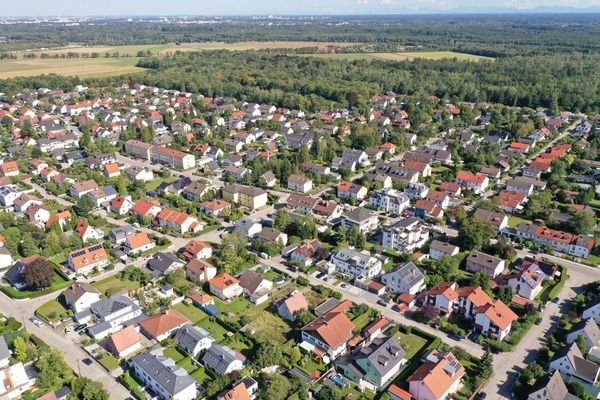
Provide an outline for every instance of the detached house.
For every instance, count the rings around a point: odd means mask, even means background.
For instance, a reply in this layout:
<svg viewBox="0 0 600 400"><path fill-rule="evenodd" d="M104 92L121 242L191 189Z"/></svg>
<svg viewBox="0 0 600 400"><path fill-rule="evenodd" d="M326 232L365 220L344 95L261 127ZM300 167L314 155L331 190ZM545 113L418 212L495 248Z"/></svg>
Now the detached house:
<svg viewBox="0 0 600 400"><path fill-rule="evenodd" d="M483 336L493 338L501 341L505 339L510 332L513 322L517 320L518 316L507 306L501 300L497 300L493 303L491 303L479 308L475 315L475 323L474 327L475 331L480 332Z"/></svg>
<svg viewBox="0 0 600 400"><path fill-rule="evenodd" d="M116 196L111 202L109 207L109 211L114 213L118 215L124 215L128 214L133 207L133 203L131 200L130 196Z"/></svg>
<svg viewBox="0 0 600 400"><path fill-rule="evenodd" d="M95 269L100 269L108 265L110 261L106 252L102 244L97 244L71 252L68 256L67 264L71 270L78 274L86 274Z"/></svg>
<svg viewBox="0 0 600 400"><path fill-rule="evenodd" d="M378 229L379 225L379 220L377 214L373 211L362 207L358 207L353 210L343 213L341 219L341 226L347 229L349 229L354 226L358 227L359 231L363 233L367 233Z"/></svg>
<svg viewBox="0 0 600 400"><path fill-rule="evenodd" d="M381 260L371 256L368 251L360 252L346 248L341 249L332 257L331 262L335 265L336 271L361 279L366 278L372 278L376 276L381 272L382 264Z"/></svg>
<svg viewBox="0 0 600 400"><path fill-rule="evenodd" d="M128 236L125 240L124 244L125 252L129 255L146 252L146 251L150 250L156 246L156 243L152 240L149 237L145 232L140 232L130 236Z"/></svg>
<svg viewBox="0 0 600 400"><path fill-rule="evenodd" d="M466 188L472 190L476 194L481 194L485 192L489 184L489 180L488 176L478 175L465 171L460 171L457 175L456 181L461 187Z"/></svg>
<svg viewBox="0 0 600 400"><path fill-rule="evenodd" d="M430 243L429 254L430 259L435 260L439 260L445 256L450 256L450 257L458 255L460 251L459 247L448 243L437 240L434 240Z"/></svg>
<svg viewBox="0 0 600 400"><path fill-rule="evenodd" d="M302 292L298 291L294 291L285 299L280 302L277 308L279 315L283 318L289 321L295 321L297 315L300 311L308 309L308 304Z"/></svg>
<svg viewBox="0 0 600 400"><path fill-rule="evenodd" d="M479 208L475 211L474 216L490 224L494 228L498 231L502 230L508 226L508 217L502 213L490 211L482 208Z"/></svg>
<svg viewBox="0 0 600 400"><path fill-rule="evenodd" d="M240 281L226 273L223 273L208 281L210 288L210 292L218 297L222 300L226 301L239 296L243 294L243 289L240 285Z"/></svg>
<svg viewBox="0 0 600 400"><path fill-rule="evenodd" d="M313 189L313 183L311 179L307 177L299 175L293 175L293 174L288 177L287 185L288 189L301 193L306 193Z"/></svg>
<svg viewBox="0 0 600 400"><path fill-rule="evenodd" d="M96 190L100 188L94 180L86 180L88 181L80 182L76 183L71 186L69 193L72 197L78 198L78 199L89 193L94 192L92 191Z"/></svg>
<svg viewBox="0 0 600 400"><path fill-rule="evenodd" d="M598 380L600 372L600 366L590 361L585 359L578 347L574 342L572 344L564 347L556 352L549 365L549 369L552 371L557 370L562 374L568 376L572 376L590 384L595 385Z"/></svg>
<svg viewBox="0 0 600 400"><path fill-rule="evenodd" d="M102 239L104 236L104 232L98 229L93 228L88 222L84 220L80 220L73 231L82 238L83 243L90 241L94 241Z"/></svg>
<svg viewBox="0 0 600 400"><path fill-rule="evenodd" d="M347 342L354 336L353 331L355 327L351 320L342 312L331 312L323 316L317 318L302 328L302 342L299 346L314 352L318 350L322 351L328 356L330 360L334 360L347 352Z"/></svg>
<svg viewBox="0 0 600 400"><path fill-rule="evenodd" d="M423 274L415 264L411 262L407 262L402 264L398 264L394 269L389 272L382 275L381 281L385 286L387 290L396 293L405 293L411 295L415 295L425 289L425 278Z"/></svg>
<svg viewBox="0 0 600 400"><path fill-rule="evenodd" d="M171 228L180 234L184 234L188 232L198 232L202 230L203 226L196 218L186 213L175 210L165 208L160 211L156 217L158 224L163 227Z"/></svg>
<svg viewBox="0 0 600 400"><path fill-rule="evenodd" d="M415 400L443 400L459 389L465 370L456 357L452 352L444 352L434 349L427 353L421 360L423 363L407 380L409 384L409 391Z"/></svg>
<svg viewBox="0 0 600 400"><path fill-rule="evenodd" d="M188 319L175 310L171 309L159 314L158 314L146 319L140 323L140 329L146 336L159 342L168 338L177 330L190 322Z"/></svg>
<svg viewBox="0 0 600 400"><path fill-rule="evenodd" d="M473 272L483 272L487 274L491 279L494 279L505 270L505 261L501 259L487 254L482 252L477 251L473 251L467 258L466 265L467 270Z"/></svg>
<svg viewBox="0 0 600 400"><path fill-rule="evenodd" d="M88 283L80 282L74 282L73 285L63 291L62 294L66 304L68 306L72 309L74 313L80 313L90 308L92 304L100 300L100 292Z"/></svg>
<svg viewBox="0 0 600 400"><path fill-rule="evenodd" d="M368 191L366 187L346 181L341 181L337 186L337 196L341 198L352 198L356 200L363 200L367 195Z"/></svg>
<svg viewBox="0 0 600 400"><path fill-rule="evenodd" d="M268 195L266 191L259 188L240 185L228 185L222 189L223 196L223 200L246 207L252 210L265 206L268 201Z"/></svg>
<svg viewBox="0 0 600 400"><path fill-rule="evenodd" d="M116 358L125 358L141 349L142 345L137 332L134 326L130 325L113 334L108 338L106 346L109 352Z"/></svg>
<svg viewBox="0 0 600 400"><path fill-rule="evenodd" d="M521 270L515 274L509 276L507 283L513 290L515 294L524 298L531 300L535 299L543 289L542 282L548 278L546 274L541 269L538 264L533 262L525 264Z"/></svg>

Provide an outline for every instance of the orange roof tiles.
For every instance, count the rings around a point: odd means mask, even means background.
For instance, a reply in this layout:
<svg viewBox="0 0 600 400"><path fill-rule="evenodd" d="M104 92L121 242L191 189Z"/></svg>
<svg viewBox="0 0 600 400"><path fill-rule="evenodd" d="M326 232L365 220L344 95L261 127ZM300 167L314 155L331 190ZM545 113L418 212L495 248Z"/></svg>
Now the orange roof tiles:
<svg viewBox="0 0 600 400"><path fill-rule="evenodd" d="M212 286L220 290L228 289L226 288L239 284L239 280L226 273L224 273L217 276L208 282Z"/></svg>
<svg viewBox="0 0 600 400"><path fill-rule="evenodd" d="M115 333L109 337L108 342L108 347L115 350L117 354L114 355L118 356L118 354L140 342L139 337L134 326L131 325Z"/></svg>
<svg viewBox="0 0 600 400"><path fill-rule="evenodd" d="M140 327L147 333L155 338L164 335L181 326L189 322L189 320L178 312L175 310L171 309L151 317L141 322Z"/></svg>
<svg viewBox="0 0 600 400"><path fill-rule="evenodd" d="M315 332L330 348L337 348L341 346L352 338L355 327L351 320L343 313L339 312L331 312L324 316L317 318L302 328L302 331L307 332Z"/></svg>

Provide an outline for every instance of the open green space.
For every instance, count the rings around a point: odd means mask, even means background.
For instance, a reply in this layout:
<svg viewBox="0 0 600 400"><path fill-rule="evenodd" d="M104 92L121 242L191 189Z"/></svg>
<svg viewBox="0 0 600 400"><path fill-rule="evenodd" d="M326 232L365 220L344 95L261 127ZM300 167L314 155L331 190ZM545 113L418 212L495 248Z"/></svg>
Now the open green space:
<svg viewBox="0 0 600 400"><path fill-rule="evenodd" d="M206 318L195 324L196 325L203 328L207 330L215 340L215 341L220 342L224 339L227 333L227 330L221 326L218 322L215 321L210 318Z"/></svg>
<svg viewBox="0 0 600 400"><path fill-rule="evenodd" d="M85 59L50 59L18 60L6 60L0 62L0 79L5 79L23 76L35 76L45 74L52 74L69 76L90 77L100 77L111 76L144 71L144 69L136 67L137 58L87 58Z"/></svg>
<svg viewBox="0 0 600 400"><path fill-rule="evenodd" d="M102 366L110 372L111 372L119 367L119 361L113 356L109 353L108 352L104 352L99 356L98 361Z"/></svg>
<svg viewBox="0 0 600 400"><path fill-rule="evenodd" d="M53 299L39 307L36 311L36 314L50 322L54 322L58 320L67 316L69 312L57 299Z"/></svg>
<svg viewBox="0 0 600 400"><path fill-rule="evenodd" d="M410 334L400 333L400 331L397 335L401 346L403 347L407 354L406 358L410 359L419 353L423 349L427 346L428 341L424 338L411 333Z"/></svg>
<svg viewBox="0 0 600 400"><path fill-rule="evenodd" d="M96 282L92 285L99 291L103 294L113 294L118 293L124 291L129 291L140 288L140 283L136 281L124 280L115 275Z"/></svg>
<svg viewBox="0 0 600 400"><path fill-rule="evenodd" d="M172 307L180 313L190 320L193 324L197 324L200 321L208 317L206 313L199 308L193 305L187 305L183 303L179 303Z"/></svg>
<svg viewBox="0 0 600 400"><path fill-rule="evenodd" d="M508 226L511 227L517 227L520 223L524 223L528 224L532 222L531 221L523 218L512 215L509 215L508 218Z"/></svg>
<svg viewBox="0 0 600 400"><path fill-rule="evenodd" d="M146 191L154 191L163 183L167 183L169 184L175 182L177 179L174 177L170 177L168 178L164 178L154 179L145 183L144 187Z"/></svg>

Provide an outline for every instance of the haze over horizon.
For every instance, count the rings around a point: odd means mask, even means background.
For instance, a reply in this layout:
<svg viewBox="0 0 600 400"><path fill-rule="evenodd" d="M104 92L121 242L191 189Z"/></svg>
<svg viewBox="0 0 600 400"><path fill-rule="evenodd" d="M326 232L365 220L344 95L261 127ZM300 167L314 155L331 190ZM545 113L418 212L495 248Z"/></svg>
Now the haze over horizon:
<svg viewBox="0 0 600 400"><path fill-rule="evenodd" d="M57 16L114 16L137 15L149 16L172 15L208 16L279 15L354 15L385 14L453 12L461 13L476 12L495 12L502 10L526 11L540 8L556 10L583 10L600 6L600 0L528 0L526 6L520 0L487 0L483 6L481 1L470 0L329 0L325 2L312 0L300 1L256 0L252 2L237 0L226 0L222 2L182 0L173 0L167 3L157 0L134 0L125 2L114 0L90 0L86 1L62 0L51 2L44 0L31 0L24 2L9 2L3 6L3 17L17 16L22 17Z"/></svg>

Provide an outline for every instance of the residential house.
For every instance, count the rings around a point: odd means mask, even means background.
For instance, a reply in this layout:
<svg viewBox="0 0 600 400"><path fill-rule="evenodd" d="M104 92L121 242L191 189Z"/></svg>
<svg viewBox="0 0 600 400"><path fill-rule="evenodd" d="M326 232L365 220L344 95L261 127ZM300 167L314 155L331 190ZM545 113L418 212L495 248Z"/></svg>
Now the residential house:
<svg viewBox="0 0 600 400"><path fill-rule="evenodd" d="M128 178L133 181L147 182L154 179L154 175L152 170L148 168L144 167L137 166L133 166L125 170L125 173Z"/></svg>
<svg viewBox="0 0 600 400"><path fill-rule="evenodd" d="M337 196L340 198L352 198L356 200L362 200L367 197L368 190L366 187L346 181L341 181L337 186Z"/></svg>
<svg viewBox="0 0 600 400"><path fill-rule="evenodd" d="M128 214L133 207L133 203L130 196L121 196L119 195L110 202L109 211L114 213L118 215L124 215Z"/></svg>
<svg viewBox="0 0 600 400"><path fill-rule="evenodd" d="M194 167L196 163L195 156L191 154L189 154L176 150L165 147L157 146L152 146L149 151L150 161L170 166L170 167L184 170L189 169Z"/></svg>
<svg viewBox="0 0 600 400"><path fill-rule="evenodd" d="M425 199L420 199L415 202L414 208L414 214L416 217L434 219L439 218L443 218L444 212L442 208L436 204L436 202Z"/></svg>
<svg viewBox="0 0 600 400"><path fill-rule="evenodd" d="M140 322L139 327L140 325L141 332L145 334L148 338L156 340L160 342L168 338L177 330L190 322L187 318L172 308L166 311L152 316Z"/></svg>
<svg viewBox="0 0 600 400"><path fill-rule="evenodd" d="M94 241L101 240L104 236L104 232L91 226L87 221L83 219L79 221L74 229L74 231L77 235L81 237L83 243L90 241Z"/></svg>
<svg viewBox="0 0 600 400"><path fill-rule="evenodd" d="M239 371L243 369L243 361L237 353L228 347L213 343L211 347L206 350L202 358L204 366L219 375L224 376L236 371Z"/></svg>
<svg viewBox="0 0 600 400"><path fill-rule="evenodd" d="M253 270L245 270L239 278L239 284L243 289L244 292L252 303L257 305L263 303L269 299L270 292L273 287L273 282L264 278Z"/></svg>
<svg viewBox="0 0 600 400"><path fill-rule="evenodd" d="M455 355L451 352L442 352L441 350L433 349L420 359L424 363L416 369L417 370L406 379L409 384L409 392L413 397L414 400L443 400L459 389L465 370Z"/></svg>
<svg viewBox="0 0 600 400"><path fill-rule="evenodd" d="M199 283L207 282L211 280L216 276L217 272L217 268L204 259L191 259L185 266L186 273L186 277L192 281L192 282Z"/></svg>
<svg viewBox="0 0 600 400"><path fill-rule="evenodd" d="M100 300L100 293L98 290L88 283L82 282L75 282L61 293L63 297L66 305L72 309L75 314L88 310L91 306L93 304Z"/></svg>
<svg viewBox="0 0 600 400"><path fill-rule="evenodd" d="M354 336L353 331L355 327L351 320L342 312L331 312L321 317L318 317L314 320L302 328L302 341L309 345L299 345L304 348L321 349L328 355L330 360L334 360L347 352L347 342Z"/></svg>
<svg viewBox="0 0 600 400"><path fill-rule="evenodd" d="M363 233L367 233L378 229L379 225L379 220L377 214L371 210L361 207L357 207L351 211L343 212L341 219L341 226L347 229L349 229L355 226Z"/></svg>
<svg viewBox="0 0 600 400"><path fill-rule="evenodd" d="M368 251L359 252L352 249L346 249L342 248L331 257L331 261L335 267L336 271L361 279L367 278L371 279L380 274L382 265L380 260L374 257L372 257Z"/></svg>
<svg viewBox="0 0 600 400"><path fill-rule="evenodd" d="M423 246L429 239L429 229L418 218L410 217L401 220L391 226L383 226L382 245L402 253L405 252L411 252Z"/></svg>
<svg viewBox="0 0 600 400"><path fill-rule="evenodd" d="M315 239L316 240L307 241L301 244L294 249L291 253L290 258L291 262L299 264L302 266L306 267L314 264L321 260L329 258L329 253L327 249L323 247L319 241Z"/></svg>
<svg viewBox="0 0 600 400"><path fill-rule="evenodd" d="M416 265L412 262L405 262L407 263L397 264L395 268L381 276L381 281L385 286L388 291L398 294L399 293L404 293L414 295L422 291L426 288L424 275Z"/></svg>
<svg viewBox="0 0 600 400"><path fill-rule="evenodd" d="M130 211L131 213L140 217L145 217L147 216L153 218L159 214L161 210L159 202L149 201L145 199L139 199L133 206Z"/></svg>
<svg viewBox="0 0 600 400"><path fill-rule="evenodd" d="M375 391L385 388L401 371L408 361L406 352L395 337L380 337L374 339L366 346L357 348L352 354L339 358L336 362L336 369L349 379L357 383L360 388L366 388Z"/></svg>
<svg viewBox="0 0 600 400"><path fill-rule="evenodd" d="M19 212L26 212L30 207L35 206L42 206L43 202L39 199L23 192L18 198L14 200L13 207L14 207L14 211Z"/></svg>
<svg viewBox="0 0 600 400"><path fill-rule="evenodd" d="M547 279L548 277L541 269L537 263L533 262L528 262L523 265L522 269L518 272L509 276L508 278L507 285L512 288L514 293L517 295L530 300L534 300L539 295L543 289L543 281Z"/></svg>
<svg viewBox="0 0 600 400"><path fill-rule="evenodd" d="M287 188L293 191L301 193L306 193L313 189L313 181L309 178L304 176L291 174L288 178L287 183Z"/></svg>
<svg viewBox="0 0 600 400"><path fill-rule="evenodd" d="M492 338L501 341L505 339L510 332L513 323L517 320L518 316L506 305L500 300L496 300L495 302L486 304L486 305L477 309L475 316L474 330L481 333L483 336Z"/></svg>
<svg viewBox="0 0 600 400"><path fill-rule="evenodd" d="M207 201L200 204L199 209L200 212L208 216L217 217L223 213L231 208L231 204L223 200L217 199L212 199L214 200Z"/></svg>
<svg viewBox="0 0 600 400"><path fill-rule="evenodd" d="M88 181L78 182L72 185L69 191L70 195L78 199L91 192L100 188L94 180L86 180Z"/></svg>
<svg viewBox="0 0 600 400"><path fill-rule="evenodd" d="M106 346L108 351L116 358L126 358L135 353L142 348L142 345L138 333L133 325L130 325L113 334L107 339Z"/></svg>
<svg viewBox="0 0 600 400"><path fill-rule="evenodd" d="M249 238L252 238L258 234L262 229L262 225L259 223L249 218L240 218L235 224L234 231L240 233Z"/></svg>
<svg viewBox="0 0 600 400"><path fill-rule="evenodd" d="M456 291L457 287L456 282L441 282L432 287L422 294L421 299L424 306L429 306L434 307L436 311L440 313L440 315L448 315L452 313L455 306L458 302L459 297Z"/></svg>
<svg viewBox="0 0 600 400"><path fill-rule="evenodd" d="M514 213L518 213L523 211L525 202L527 201L527 196L523 193L505 190L502 190L496 198L499 207L506 212Z"/></svg>
<svg viewBox="0 0 600 400"><path fill-rule="evenodd" d="M109 233L109 238L113 244L118 245L123 244L128 236L133 236L136 232L134 227L130 225L126 225L116 228Z"/></svg>
<svg viewBox="0 0 600 400"><path fill-rule="evenodd" d="M590 319L588 318L594 319L596 323L600 324L600 301L597 302L588 306L582 313L582 318L585 319Z"/></svg>
<svg viewBox="0 0 600 400"><path fill-rule="evenodd" d="M110 178L114 178L120 176L121 172L120 167L118 163L109 163L105 165L104 166L104 170L103 172L106 177Z"/></svg>
<svg viewBox="0 0 600 400"><path fill-rule="evenodd" d="M442 191L430 190L426 196L426 200L433 202L440 208L444 210L449 206L450 198L447 193L446 193Z"/></svg>
<svg viewBox="0 0 600 400"><path fill-rule="evenodd" d="M222 190L224 200L233 203L246 207L252 210L265 206L268 201L268 196L266 191L259 188L240 185L227 185Z"/></svg>
<svg viewBox="0 0 600 400"><path fill-rule="evenodd" d="M197 218L186 213L175 210L165 208L160 211L156 217L157 222L160 226L170 228L174 230L179 234L184 234L190 232L197 233L203 229L203 225L199 222Z"/></svg>
<svg viewBox="0 0 600 400"><path fill-rule="evenodd" d="M385 190L379 191L369 196L369 204L373 207L379 210L382 210L389 213L395 213L400 214L410 207L410 198L402 192L392 189Z"/></svg>
<svg viewBox="0 0 600 400"><path fill-rule="evenodd" d="M124 249L127 254L130 255L141 253L148 251L156 247L155 241L150 239L146 232L140 232L133 235L127 237L124 242Z"/></svg>
<svg viewBox="0 0 600 400"><path fill-rule="evenodd" d="M138 355L132 358L129 363L136 377L155 393L160 400L194 400L197 396L197 385L196 380L189 375L183 368L178 366L173 359L164 356L162 348L157 348Z"/></svg>
<svg viewBox="0 0 600 400"><path fill-rule="evenodd" d="M255 238L259 240L264 243L268 243L271 242L276 243L281 246L286 246L287 244L288 238L287 234L286 234L274 229L266 227L263 227L259 233L255 235Z"/></svg>
<svg viewBox="0 0 600 400"><path fill-rule="evenodd" d="M595 385L598 380L600 372L600 366L588 360L586 360L575 342L558 350L550 361L549 366L550 371L558 370L561 374L574 377L590 384Z"/></svg>
<svg viewBox="0 0 600 400"><path fill-rule="evenodd" d="M495 212L480 208L475 211L474 216L490 224L494 228L498 231L502 230L508 226L508 218L504 213Z"/></svg>
<svg viewBox="0 0 600 400"><path fill-rule="evenodd" d="M13 259L11 254L9 250L4 247L0 247L0 269L3 269L9 267L13 265Z"/></svg>
<svg viewBox="0 0 600 400"><path fill-rule="evenodd" d="M0 370L0 379L2 383L0 386L0 398L8 400L23 398L24 394L36 384L36 376L26 369L24 365L20 362L19 362Z"/></svg>
<svg viewBox="0 0 600 400"><path fill-rule="evenodd" d="M110 262L109 258L102 244L95 244L90 246L73 251L68 255L67 262L67 266L74 272L78 274L86 274L91 272L95 269L98 270L108 265Z"/></svg>
<svg viewBox="0 0 600 400"><path fill-rule="evenodd" d="M0 172L1 172L3 176L7 177L14 176L18 176L19 174L19 170L18 165L16 161L6 161L1 164L0 165Z"/></svg>
<svg viewBox="0 0 600 400"><path fill-rule="evenodd" d="M565 339L566 343L570 344L576 342L579 336L583 336L588 351L594 347L600 345L600 329L597 324L594 320L590 318L590 319L580 321L580 322L573 325L570 330L567 334Z"/></svg>
<svg viewBox="0 0 600 400"><path fill-rule="evenodd" d="M488 176L478 175L465 171L460 171L457 175L456 182L464 188L470 189L476 194L483 194L486 190L489 184L489 180Z"/></svg>
<svg viewBox="0 0 600 400"><path fill-rule="evenodd" d="M200 327L189 324L183 326L175 332L175 336L174 337L177 342L179 347L195 358L199 356L203 352L211 347L215 341L207 330L201 327Z"/></svg>
<svg viewBox="0 0 600 400"><path fill-rule="evenodd" d="M224 391L217 395L217 400L252 400L251 395L247 387L243 382L240 382L235 384L233 388ZM249 379L253 378L247 377Z"/></svg>
<svg viewBox="0 0 600 400"><path fill-rule="evenodd" d="M446 242L442 242L438 240L433 240L430 244L429 251L429 255L430 259L435 260L439 260L445 256L450 256L450 257L458 255L460 251L459 247Z"/></svg>
<svg viewBox="0 0 600 400"><path fill-rule="evenodd" d="M467 257L466 266L467 270L471 272L483 272L487 274L491 279L494 279L505 270L505 262L504 260L479 251L474 251Z"/></svg>
<svg viewBox="0 0 600 400"><path fill-rule="evenodd" d="M191 240L183 247L179 251L185 258L189 260L194 259L207 259L211 257L214 252L214 248L209 244L205 242L197 240Z"/></svg>
<svg viewBox="0 0 600 400"><path fill-rule="evenodd" d="M226 301L239 296L243 293L243 289L240 285L240 281L226 273L223 273L208 281L210 288L210 292L218 297L222 300Z"/></svg>
<svg viewBox="0 0 600 400"><path fill-rule="evenodd" d="M87 329L88 333L97 340L103 339L105 337L122 329L124 324L142 315L142 311L139 306L130 299L122 295L116 294L98 301L92 304L89 309L75 315L76 320L82 324L94 321L95 323Z"/></svg>
<svg viewBox="0 0 600 400"><path fill-rule="evenodd" d="M564 381L559 371L555 369L554 373L549 373L537 381L533 387L532 392L528 395L528 400L579 400L579 397L569 393Z"/></svg>
<svg viewBox="0 0 600 400"><path fill-rule="evenodd" d="M292 292L289 296L281 301L277 307L278 314L283 318L289 321L294 322L298 313L303 310L308 310L308 304L304 296L301 291L297 291Z"/></svg>
<svg viewBox="0 0 600 400"><path fill-rule="evenodd" d="M577 257L588 258L595 244L593 238L588 236L578 235L530 224L521 223L517 227L515 235L520 238L532 240L538 244L552 247L554 250Z"/></svg>
<svg viewBox="0 0 600 400"><path fill-rule="evenodd" d="M184 262L172 254L159 251L154 254L151 259L147 262L147 266L151 271L157 275L165 275L181 268L185 266Z"/></svg>
<svg viewBox="0 0 600 400"><path fill-rule="evenodd" d="M203 184L199 182L195 181L189 185L185 187L181 194L184 198L190 201L197 202L201 200L205 196L214 191L215 189L209 185Z"/></svg>

